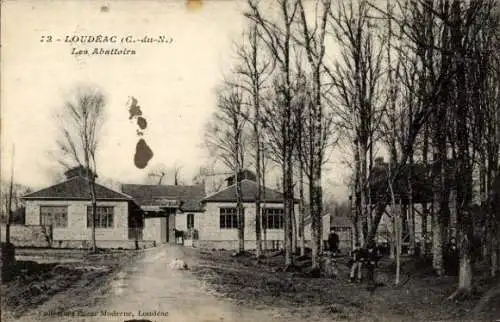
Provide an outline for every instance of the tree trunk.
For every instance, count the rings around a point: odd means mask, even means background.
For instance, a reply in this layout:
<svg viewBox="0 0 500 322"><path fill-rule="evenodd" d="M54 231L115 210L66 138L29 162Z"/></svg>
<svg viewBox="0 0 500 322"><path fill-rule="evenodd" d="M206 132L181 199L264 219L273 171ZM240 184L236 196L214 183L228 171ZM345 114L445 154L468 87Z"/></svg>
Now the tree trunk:
<svg viewBox="0 0 500 322"><path fill-rule="evenodd" d="M262 163L263 161L262 168L262 187L264 187L263 191L262 192L262 196L263 204L261 208L261 221L263 244L263 251L267 251L268 247L267 246L267 215L262 210L266 208L265 199L266 201L265 188L265 169L264 158L262 158Z"/></svg>
<svg viewBox="0 0 500 322"><path fill-rule="evenodd" d="M403 200L400 200L399 203L400 209L401 231L402 240L402 244L406 243L409 237L409 233L408 208L406 204L405 205Z"/></svg>
<svg viewBox="0 0 500 322"><path fill-rule="evenodd" d="M237 212L238 240L238 249L239 253L243 253L245 248L244 243L244 231L245 227L244 218L244 211L241 199L242 194L241 191L241 182L238 178L239 171L239 167L237 167L236 176L235 181L236 179L236 198L237 202L236 209L237 207Z"/></svg>
<svg viewBox="0 0 500 322"><path fill-rule="evenodd" d="M468 293L472 292L472 269L470 253L470 242L468 238L467 233L461 232L462 238L460 249L460 254L461 252L459 267L459 280L458 291Z"/></svg>
<svg viewBox="0 0 500 322"><path fill-rule="evenodd" d="M322 224L321 216L322 208L321 210L322 190L321 185L317 183L319 179L315 179L315 182L312 182L311 193L311 203L310 201L311 208L311 237L312 259L312 269L319 269L320 267L321 242Z"/></svg>
<svg viewBox="0 0 500 322"><path fill-rule="evenodd" d="M395 225L394 229L395 233L395 250L396 264L396 268L395 285L399 285L400 281L401 262L402 246L402 233L401 216L400 209L401 211L401 206L400 204L399 209L393 209L395 210L394 214L395 218Z"/></svg>
<svg viewBox="0 0 500 322"><path fill-rule="evenodd" d="M292 240L292 249L294 254L297 252L298 248L298 236L297 221L294 204L292 204L292 229L293 233Z"/></svg>
<svg viewBox="0 0 500 322"><path fill-rule="evenodd" d="M10 244L10 225L11 211L8 211L6 220L5 231L6 236L5 239L6 240L6 244Z"/></svg>
<svg viewBox="0 0 500 322"><path fill-rule="evenodd" d="M393 228L392 231L392 235L390 243L390 250L389 259L390 257L391 261L395 261L396 259L396 244L397 242L395 236L396 236L396 232L394 228L396 227L396 219L394 213L395 211L393 207L391 202L391 211L393 212L393 216L391 219Z"/></svg>
<svg viewBox="0 0 500 322"><path fill-rule="evenodd" d="M481 241L481 256L484 261L488 256L488 240L489 234L489 202L487 184L487 177L486 162L485 151L483 150L480 157L479 173L480 183L480 192L481 212L483 215L483 231Z"/></svg>
<svg viewBox="0 0 500 322"><path fill-rule="evenodd" d="M408 227L409 241L408 254L412 256L415 252L415 212L412 195L413 193L414 192L410 192L409 199L410 197L408 208Z"/></svg>
<svg viewBox="0 0 500 322"><path fill-rule="evenodd" d="M255 223L256 239L256 257L260 258L262 254L261 228L262 224L261 197L262 192L261 191L261 167L260 162L261 164L260 158L261 156L260 141L258 138L258 130L256 130L256 142L257 146L256 157L256 175L257 189L255 205L255 211L256 219ZM259 122L256 119L255 122Z"/></svg>
<svg viewBox="0 0 500 322"><path fill-rule="evenodd" d="M255 203L256 208L255 212L256 216L256 220L255 224L256 230L256 258L260 258L262 254L262 250L261 231L261 220L262 222L261 215L261 211L260 200L256 200L256 205ZM256 193L260 195L260 192Z"/></svg>
<svg viewBox="0 0 500 322"><path fill-rule="evenodd" d="M438 213L434 213L432 217L432 245L433 263L433 267L435 271L438 276L442 276L444 274L443 265L443 252L442 229L442 224Z"/></svg>
<svg viewBox="0 0 500 322"><path fill-rule="evenodd" d="M444 273L443 258L443 239L445 223L444 223L447 216L448 201L446 187L446 170L445 166L446 156L446 149L444 142L443 133L438 132L434 134L437 137L435 145L433 146L434 152L434 168L432 188L433 192L433 197L432 232L432 243L433 265L434 270L437 275L441 277Z"/></svg>
<svg viewBox="0 0 500 322"><path fill-rule="evenodd" d="M286 268L293 265L293 255L292 244L293 234L292 219L293 197L293 181L292 174L293 176L291 154L289 153L284 163L283 181L284 193L284 222L285 226L284 229L285 237L284 235L285 253L285 266Z"/></svg>
<svg viewBox="0 0 500 322"><path fill-rule="evenodd" d="M354 173L352 201L352 207L354 220L354 227L355 243L359 243L359 246L363 244L362 228L361 230L360 227L362 224L362 211L360 195L361 194L360 189L361 180L360 177L361 176L360 171L361 167L360 163L360 159L359 142L356 140L354 143Z"/></svg>
<svg viewBox="0 0 500 322"><path fill-rule="evenodd" d="M430 252L427 241L430 235L427 230L429 217L429 209L428 200L425 200L422 204L422 224L421 231L422 229L421 240L421 255L424 257L428 256ZM424 126L423 142L422 151L422 161L423 165L426 169L429 165L428 159L429 149L429 122L426 122ZM429 177L426 171L425 180ZM427 198L427 194L426 194L424 198Z"/></svg>
<svg viewBox="0 0 500 322"><path fill-rule="evenodd" d="M365 144L360 144L360 175L359 180L360 178L360 185L359 187L360 195L361 215L362 223L363 245L366 245L369 241L367 240L368 236L368 216L370 215L368 211L367 198L366 191L367 193L367 162L366 158L368 150Z"/></svg>
<svg viewBox="0 0 500 322"><path fill-rule="evenodd" d="M427 229L428 222L427 224L428 218L427 209L427 205L425 205L423 210L422 208L421 223L421 232L422 230L421 237L421 253L420 251L421 257L425 258L428 254L427 239L428 234Z"/></svg>
<svg viewBox="0 0 500 322"><path fill-rule="evenodd" d="M10 243L10 228L12 217L12 206L13 192L14 170L14 158L15 150L14 145L12 149L11 166L11 173L9 189L9 193L7 206L6 217L6 235L5 239L7 247L9 247Z"/></svg>
<svg viewBox="0 0 500 322"><path fill-rule="evenodd" d="M491 240L490 261L490 274L492 277L496 277L496 274L498 270L498 253L499 249L498 244L498 237L496 233L495 232L492 236Z"/></svg>
<svg viewBox="0 0 500 322"><path fill-rule="evenodd" d="M97 204L96 195L95 184L95 180L89 180L91 193L92 215L91 221L92 225L91 240L92 238L91 244L92 252L97 252L96 235L97 212Z"/></svg>
<svg viewBox="0 0 500 322"><path fill-rule="evenodd" d="M299 227L300 249L300 256L304 256L305 254L305 238L304 209L305 211L304 202L304 186L303 165L302 161L300 161L300 165L299 184L299 192L300 196L299 207Z"/></svg>
<svg viewBox="0 0 500 322"><path fill-rule="evenodd" d="M261 155L262 153L260 137L261 133L260 126L261 119L260 114L260 82L261 75L258 69L258 35L257 24L254 24L251 36L251 43L252 51L251 55L252 67L251 69L254 75L252 77L252 86L253 84L252 92L254 108L254 118L253 125L256 148L256 156L255 160L256 164L256 179L257 185L256 204L256 255L258 259L262 254L261 229L262 214L260 208L261 198L261 174Z"/></svg>
<svg viewBox="0 0 500 322"><path fill-rule="evenodd" d="M390 174L388 183L391 199L391 207L393 219L393 238L394 244L393 248L395 253L396 269L395 284L399 286L400 278L400 266L401 244L402 240L401 239L401 216L400 212L402 207L400 199L399 209L396 209L396 199L393 187L392 177ZM389 166L392 167L392 164Z"/></svg>
<svg viewBox="0 0 500 322"><path fill-rule="evenodd" d="M322 203L323 199L321 178L322 179L322 133L322 112L320 86L319 74L319 70L316 70L314 74L315 82L314 90L315 88L314 117L313 126L315 133L311 158L310 185L311 229L312 268L318 270L320 269L320 256L322 252L322 226L323 207Z"/></svg>

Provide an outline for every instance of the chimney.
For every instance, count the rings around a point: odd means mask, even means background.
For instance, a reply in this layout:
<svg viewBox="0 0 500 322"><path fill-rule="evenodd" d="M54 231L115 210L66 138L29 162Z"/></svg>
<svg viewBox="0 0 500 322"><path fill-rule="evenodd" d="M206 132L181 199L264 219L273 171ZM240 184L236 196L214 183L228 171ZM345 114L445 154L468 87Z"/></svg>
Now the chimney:
<svg viewBox="0 0 500 322"><path fill-rule="evenodd" d="M239 172L237 178L238 182L243 181L241 180L247 179L252 181L256 181L256 176L252 171L248 170L243 170ZM230 186L236 183L235 179L235 175L233 175L225 179L227 182L227 186Z"/></svg>
<svg viewBox="0 0 500 322"><path fill-rule="evenodd" d="M89 169L84 168L86 167L81 166L77 166L68 170L64 173L66 177L66 179L70 179L74 177L79 176L83 178L87 178L87 174L88 172L92 173L93 172ZM97 176L98 175L94 174L94 178L97 178Z"/></svg>

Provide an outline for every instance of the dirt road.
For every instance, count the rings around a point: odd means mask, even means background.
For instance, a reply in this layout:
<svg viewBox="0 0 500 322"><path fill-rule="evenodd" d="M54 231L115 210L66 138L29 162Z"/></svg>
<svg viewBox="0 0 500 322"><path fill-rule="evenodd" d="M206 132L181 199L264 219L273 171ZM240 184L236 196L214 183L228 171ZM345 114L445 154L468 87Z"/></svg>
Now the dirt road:
<svg viewBox="0 0 500 322"><path fill-rule="evenodd" d="M222 300L211 294L206 286L187 271L172 270L169 265L173 259L178 258L182 259L189 265L193 265L195 259L185 255L181 247L171 246L163 246L146 251L143 258L127 265L124 269L117 273L106 293L99 296L105 297L99 304L74 308L61 312L53 312L58 303L50 300L43 305L33 315L21 317L24 322L30 319L38 321L62 321L66 322L87 321L126 321L134 319L148 321L194 321L280 321L279 317L271 310L256 310L238 306L226 300Z"/></svg>

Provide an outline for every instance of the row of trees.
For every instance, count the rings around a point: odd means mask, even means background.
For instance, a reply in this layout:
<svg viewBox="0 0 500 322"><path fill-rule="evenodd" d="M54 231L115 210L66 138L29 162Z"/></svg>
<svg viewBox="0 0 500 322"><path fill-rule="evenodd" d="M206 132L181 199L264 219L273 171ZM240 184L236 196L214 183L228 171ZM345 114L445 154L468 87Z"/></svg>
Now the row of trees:
<svg viewBox="0 0 500 322"><path fill-rule="evenodd" d="M422 203L423 230L425 234L428 220L432 221L432 252L434 268L439 275L443 273L443 243L452 224L450 213L455 214L462 259L461 277L470 276L469 245L472 241L474 225L485 228L484 256L490 256L493 274L497 269L499 215L494 210L493 184L499 170L500 116L500 65L495 53L499 48L498 5L494 0L463 1L453 0L387 0L383 3L361 0L349 2L281 0L268 9L263 2L248 0L245 14L249 27L236 48L237 61L218 92L218 107L207 133L207 145L216 157L223 159L228 168L236 172L251 164L261 179L265 177L263 160L270 160L280 166L284 196L285 236L285 265L293 265L294 234L298 234L299 245L303 252L303 214L309 212L312 222L312 248L313 268L319 268L321 230L323 166L335 143L350 150L352 170L352 202L357 239L363 244L374 240L381 218L389 205L396 233L401 230L401 206L408 207L410 228L414 232L415 202ZM382 187L373 188L372 182L375 157L387 154L389 162ZM423 166L431 195L416 199L414 170L416 165ZM294 223L293 198L298 194L301 201L299 223ZM474 218L470 215L476 198L483 214ZM259 230L257 230L257 253L261 251ZM409 249L414 250L416 240L412 238ZM258 211L257 227L262 220ZM257 196L257 210L262 196Z"/></svg>

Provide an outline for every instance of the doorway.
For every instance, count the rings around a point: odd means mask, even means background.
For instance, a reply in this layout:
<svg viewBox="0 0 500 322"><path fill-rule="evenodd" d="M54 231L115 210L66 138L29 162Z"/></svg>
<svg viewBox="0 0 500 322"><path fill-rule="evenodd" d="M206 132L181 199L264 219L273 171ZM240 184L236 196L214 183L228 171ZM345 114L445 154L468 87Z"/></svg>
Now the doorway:
<svg viewBox="0 0 500 322"><path fill-rule="evenodd" d="M161 231L160 236L162 244L163 243L168 243L169 241L169 222L168 217L161 217L160 220L160 225Z"/></svg>

